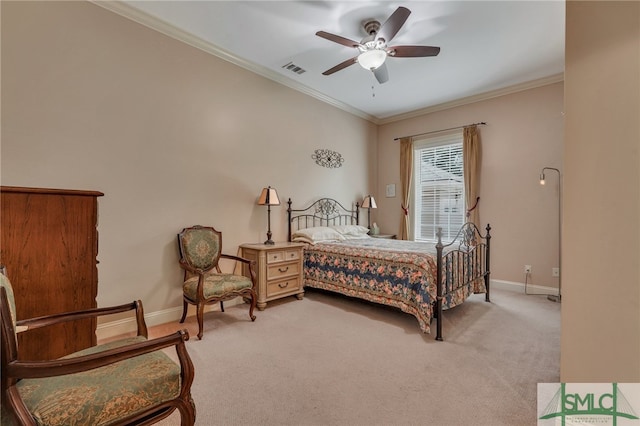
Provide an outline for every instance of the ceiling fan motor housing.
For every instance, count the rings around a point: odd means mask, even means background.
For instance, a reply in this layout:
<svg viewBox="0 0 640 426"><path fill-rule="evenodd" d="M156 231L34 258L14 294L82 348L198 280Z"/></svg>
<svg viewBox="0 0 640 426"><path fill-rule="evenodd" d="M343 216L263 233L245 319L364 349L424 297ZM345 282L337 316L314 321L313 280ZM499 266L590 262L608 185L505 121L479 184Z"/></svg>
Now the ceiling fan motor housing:
<svg viewBox="0 0 640 426"><path fill-rule="evenodd" d="M380 22L375 20L370 20L372 21L365 21L363 25L365 30L368 35L374 35L379 32L380 26Z"/></svg>

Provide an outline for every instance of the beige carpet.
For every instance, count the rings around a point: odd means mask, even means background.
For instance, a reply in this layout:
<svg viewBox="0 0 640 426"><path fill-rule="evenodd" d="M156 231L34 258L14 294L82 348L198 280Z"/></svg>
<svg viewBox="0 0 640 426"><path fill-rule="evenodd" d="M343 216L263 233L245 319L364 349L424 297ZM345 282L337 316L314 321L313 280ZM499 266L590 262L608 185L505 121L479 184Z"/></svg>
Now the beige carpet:
<svg viewBox="0 0 640 426"><path fill-rule="evenodd" d="M484 295L475 295L462 305L444 313L444 342L436 342L433 335L422 335L414 317L399 311L327 293L309 291L301 302L292 297L269 303L265 311L257 312L257 321L249 322L246 305L227 307L225 313L213 312L206 314L204 338L199 342L195 336L187 343L196 371L192 393L197 406L197 425L536 425L536 383L559 381L560 305L540 296L528 296L515 292L494 290L491 303L484 302ZM160 424L179 425L179 416L175 413Z"/></svg>

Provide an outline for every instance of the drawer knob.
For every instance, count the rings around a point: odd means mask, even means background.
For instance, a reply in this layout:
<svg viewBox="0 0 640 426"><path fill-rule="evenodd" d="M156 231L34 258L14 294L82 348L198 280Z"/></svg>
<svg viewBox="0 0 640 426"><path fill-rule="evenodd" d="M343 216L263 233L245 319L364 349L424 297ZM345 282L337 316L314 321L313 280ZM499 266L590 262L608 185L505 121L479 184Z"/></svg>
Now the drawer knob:
<svg viewBox="0 0 640 426"><path fill-rule="evenodd" d="M286 283L279 283L278 286L283 289L284 288L288 287L288 282L284 282Z"/></svg>
<svg viewBox="0 0 640 426"><path fill-rule="evenodd" d="M288 271L289 267L287 265L287 267L283 269L284 268L278 268L278 270L280 273L284 273Z"/></svg>

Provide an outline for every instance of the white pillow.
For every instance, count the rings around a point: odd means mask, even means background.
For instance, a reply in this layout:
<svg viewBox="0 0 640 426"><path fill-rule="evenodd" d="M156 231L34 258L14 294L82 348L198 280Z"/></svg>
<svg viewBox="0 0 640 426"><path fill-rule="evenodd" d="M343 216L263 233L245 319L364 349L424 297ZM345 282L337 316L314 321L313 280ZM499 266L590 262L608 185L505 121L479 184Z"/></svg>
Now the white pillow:
<svg viewBox="0 0 640 426"><path fill-rule="evenodd" d="M307 243L312 245L316 243L312 240L306 237L298 235L299 236L292 236L292 241L294 242L298 242Z"/></svg>
<svg viewBox="0 0 640 426"><path fill-rule="evenodd" d="M307 242L313 244L319 242L340 241L344 241L345 237L332 228L326 227L313 227L311 228L299 229L292 234L292 241L298 241Z"/></svg>
<svg viewBox="0 0 640 426"><path fill-rule="evenodd" d="M353 235L349 234L346 234L342 236L347 240L369 239L372 238L370 235L366 234Z"/></svg>
<svg viewBox="0 0 640 426"><path fill-rule="evenodd" d="M350 235L353 236L360 236L368 234L369 230L368 228L363 226L357 225L335 225L330 227L335 230L344 236Z"/></svg>

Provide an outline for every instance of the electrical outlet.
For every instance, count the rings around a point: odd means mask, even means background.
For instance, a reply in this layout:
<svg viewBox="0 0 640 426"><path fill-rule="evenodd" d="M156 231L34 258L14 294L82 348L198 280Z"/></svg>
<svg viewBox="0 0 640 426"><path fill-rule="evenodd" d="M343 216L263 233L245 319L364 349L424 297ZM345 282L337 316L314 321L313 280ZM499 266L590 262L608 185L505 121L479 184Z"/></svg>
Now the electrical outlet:
<svg viewBox="0 0 640 426"><path fill-rule="evenodd" d="M524 273L527 274L531 274L532 272L532 266L530 265L524 265Z"/></svg>
<svg viewBox="0 0 640 426"><path fill-rule="evenodd" d="M552 277L559 277L560 275L560 268L556 267L555 267L553 268L552 269Z"/></svg>

